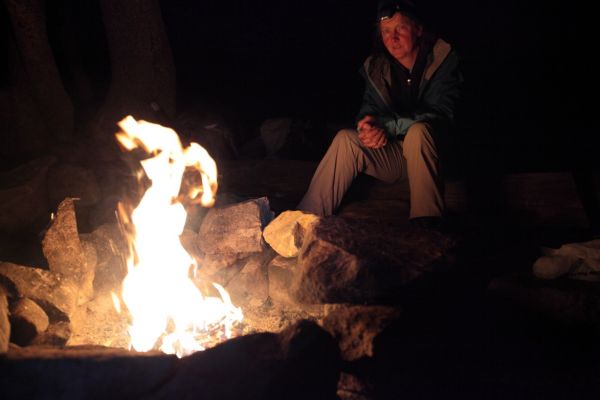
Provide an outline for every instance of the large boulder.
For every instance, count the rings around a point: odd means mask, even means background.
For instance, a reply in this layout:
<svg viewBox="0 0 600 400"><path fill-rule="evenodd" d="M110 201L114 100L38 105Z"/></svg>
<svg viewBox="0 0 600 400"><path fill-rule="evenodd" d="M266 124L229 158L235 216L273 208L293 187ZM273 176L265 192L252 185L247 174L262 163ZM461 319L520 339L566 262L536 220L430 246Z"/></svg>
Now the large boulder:
<svg viewBox="0 0 600 400"><path fill-rule="evenodd" d="M365 302L396 300L403 293L403 289L417 281L426 274L452 267L454 262L452 252L457 240L441 233L417 230L399 231L392 231L380 226L371 226L358 223L350 223L338 217L328 217L323 219L310 230L304 239L298 261L298 266L290 289L298 301L309 303L344 303L361 304Z"/></svg>

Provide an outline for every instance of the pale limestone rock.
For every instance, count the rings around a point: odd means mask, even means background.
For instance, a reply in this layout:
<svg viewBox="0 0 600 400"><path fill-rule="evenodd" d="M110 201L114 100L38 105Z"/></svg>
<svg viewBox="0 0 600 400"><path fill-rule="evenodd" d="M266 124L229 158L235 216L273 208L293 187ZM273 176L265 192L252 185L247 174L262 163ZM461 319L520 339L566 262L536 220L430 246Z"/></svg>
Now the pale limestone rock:
<svg viewBox="0 0 600 400"><path fill-rule="evenodd" d="M290 258L298 256L299 250L302 245L302 239L306 231L310 229L313 225L319 221L319 217L313 214L305 213L301 211L284 211L276 218L264 229L263 236L266 242L281 256Z"/></svg>

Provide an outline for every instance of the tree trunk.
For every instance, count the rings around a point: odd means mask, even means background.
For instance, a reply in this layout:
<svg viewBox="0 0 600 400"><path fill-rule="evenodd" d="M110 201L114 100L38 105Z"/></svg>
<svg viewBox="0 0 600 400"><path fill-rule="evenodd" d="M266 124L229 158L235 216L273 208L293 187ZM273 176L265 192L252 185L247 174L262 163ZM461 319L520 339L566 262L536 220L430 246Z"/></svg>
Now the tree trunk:
<svg viewBox="0 0 600 400"><path fill-rule="evenodd" d="M41 119L44 126L43 133L36 129L28 131L25 126L17 122L17 126L26 130L18 133L25 137L32 136L30 146L37 144L42 146L50 144L54 140L66 141L72 139L73 133L73 106L70 99L65 90L48 39L42 0L4 0L11 20L15 40L17 47L17 59L12 60L13 96L17 113L24 112L33 114L15 116L17 120L23 122L29 119ZM28 147L22 150L35 153L35 148Z"/></svg>
<svg viewBox="0 0 600 400"><path fill-rule="evenodd" d="M175 112L175 69L170 48L161 14L158 0L100 0L108 42L112 74L112 78L106 101L97 118L101 134L107 139L114 140L113 134L119 130L116 123L129 114L138 119L156 120L157 115L151 106L153 102L159 105L162 113L173 117Z"/></svg>

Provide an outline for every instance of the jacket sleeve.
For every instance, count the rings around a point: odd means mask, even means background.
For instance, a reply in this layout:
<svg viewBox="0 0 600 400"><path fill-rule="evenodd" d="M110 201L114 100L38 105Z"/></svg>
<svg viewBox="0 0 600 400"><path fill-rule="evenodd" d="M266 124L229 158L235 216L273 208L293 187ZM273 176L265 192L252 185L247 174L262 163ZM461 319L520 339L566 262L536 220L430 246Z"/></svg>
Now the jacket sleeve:
<svg viewBox="0 0 600 400"><path fill-rule="evenodd" d="M462 73L460 71L457 57L453 51L444 61L428 83L420 103L420 108L410 115L403 115L395 113L385 115L381 115L381 121L390 136L404 136L411 125L416 122L441 122L451 126L454 122L455 113L460 97L463 81Z"/></svg>
<svg viewBox="0 0 600 400"><path fill-rule="evenodd" d="M358 113L356 117L356 122L357 122L367 115L380 116L391 113L390 112L389 108L384 105L379 95L375 91L365 78L365 90L363 96L362 103Z"/></svg>

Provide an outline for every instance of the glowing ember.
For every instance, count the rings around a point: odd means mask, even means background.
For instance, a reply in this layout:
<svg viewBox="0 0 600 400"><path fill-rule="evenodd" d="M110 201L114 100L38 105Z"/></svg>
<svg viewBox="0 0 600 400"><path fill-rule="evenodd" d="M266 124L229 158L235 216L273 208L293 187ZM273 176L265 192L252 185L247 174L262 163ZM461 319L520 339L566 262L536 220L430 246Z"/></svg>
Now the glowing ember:
<svg viewBox="0 0 600 400"><path fill-rule="evenodd" d="M176 354L180 357L205 348L207 341L221 340L231 337L233 325L243 319L241 310L232 305L228 294L220 285L213 284L221 297L204 297L189 276L196 271L195 261L182 246L180 240L187 214L179 200L182 176L187 167L194 168L201 175L202 186L190 189L186 195L193 201L198 200L203 206L212 206L217 187L215 162L203 148L194 142L184 150L175 131L153 123L138 121L129 116L118 123L123 131L116 134L117 139L125 149L130 150L140 147L153 156L140 162L152 184L130 216L120 204L119 216L130 233L130 256L128 262L128 274L123 282L122 299L131 315L132 323L129 329L132 347L138 351L146 351L158 348L165 353Z"/></svg>

